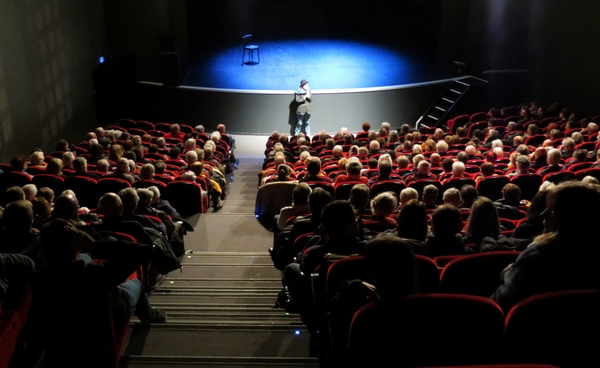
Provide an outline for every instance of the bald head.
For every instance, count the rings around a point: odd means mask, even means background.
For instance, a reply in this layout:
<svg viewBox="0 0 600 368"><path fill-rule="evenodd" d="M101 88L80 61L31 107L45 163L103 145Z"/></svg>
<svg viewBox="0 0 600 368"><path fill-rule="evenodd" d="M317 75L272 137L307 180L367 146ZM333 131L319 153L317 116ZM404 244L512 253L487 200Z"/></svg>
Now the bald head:
<svg viewBox="0 0 600 368"><path fill-rule="evenodd" d="M99 212L107 216L112 216L121 215L123 210L123 206L122 202L120 198L117 194L113 193L107 193L101 197L98 203L98 208Z"/></svg>
<svg viewBox="0 0 600 368"><path fill-rule="evenodd" d="M79 205L75 196L69 193L65 194L64 193L55 199L54 204L54 208L52 214L53 218L58 218L66 220L78 220L78 213Z"/></svg>

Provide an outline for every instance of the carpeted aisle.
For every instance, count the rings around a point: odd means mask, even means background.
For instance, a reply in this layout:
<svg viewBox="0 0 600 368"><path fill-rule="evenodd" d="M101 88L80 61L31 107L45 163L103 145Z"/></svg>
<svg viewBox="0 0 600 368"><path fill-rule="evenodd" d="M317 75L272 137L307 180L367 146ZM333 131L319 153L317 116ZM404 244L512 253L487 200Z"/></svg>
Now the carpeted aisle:
<svg viewBox="0 0 600 368"><path fill-rule="evenodd" d="M121 367L206 367L210 366L229 367L259 366L286 367L318 367L317 359L309 357L309 336L296 315L290 316L280 309L272 309L281 286L280 272L274 268L267 251L272 242L272 234L263 228L254 218L254 205L257 187L257 175L263 162L260 155L239 155L239 166L231 179L230 192L222 209L218 212L192 216L189 220L196 229L185 237L187 253L184 258L182 271L173 271L149 298L153 306L167 311L167 324L147 326L132 324L130 340L121 363Z"/></svg>

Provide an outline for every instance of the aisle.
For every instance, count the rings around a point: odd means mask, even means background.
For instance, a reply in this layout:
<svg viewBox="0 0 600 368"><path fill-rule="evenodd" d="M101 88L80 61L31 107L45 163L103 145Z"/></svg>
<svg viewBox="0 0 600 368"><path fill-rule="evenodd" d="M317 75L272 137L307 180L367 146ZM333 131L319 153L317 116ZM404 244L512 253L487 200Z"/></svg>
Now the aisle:
<svg viewBox="0 0 600 368"><path fill-rule="evenodd" d="M257 222L254 216L254 205L258 173L263 160L258 156L238 156L240 163L230 187L230 194L219 212L192 216L189 220L196 230L186 236L185 241L188 251L182 263L183 269L170 274L149 298L155 307L167 310L168 320L165 325L132 326L131 338L122 361L121 367L178 367L184 364L190 367L218 366L223 367L261 366L294 367L318 367L317 359L309 358L309 336L297 315L287 315L283 310L272 308L281 287L280 274L273 266L267 251L273 236Z"/></svg>

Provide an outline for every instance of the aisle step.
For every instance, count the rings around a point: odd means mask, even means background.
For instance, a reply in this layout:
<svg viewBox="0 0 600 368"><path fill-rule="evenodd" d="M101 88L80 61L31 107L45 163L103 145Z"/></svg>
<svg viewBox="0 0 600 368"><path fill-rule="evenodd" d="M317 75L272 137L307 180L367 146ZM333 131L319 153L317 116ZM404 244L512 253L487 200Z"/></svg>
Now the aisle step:
<svg viewBox="0 0 600 368"><path fill-rule="evenodd" d="M140 357L133 356L131 357L124 357L121 361L121 367L134 368L179 368L183 366L187 368L206 367L233 368L250 367L254 368L259 367L307 368L315 367L319 367L318 359L314 358L288 358L284 357L278 358L232 357L201 357L197 356L187 357L168 357L156 356L150 357L146 356Z"/></svg>
<svg viewBox="0 0 600 368"><path fill-rule="evenodd" d="M167 324L150 326L138 325L131 328L129 343L124 355L135 356L194 357L291 357L305 358L309 356L308 346L309 334L303 327L293 326L279 328L247 325L227 328L220 326L182 326Z"/></svg>
<svg viewBox="0 0 600 368"><path fill-rule="evenodd" d="M221 279L226 278L251 278L255 279L274 278L281 276L281 272L273 267L273 265L235 265L231 264L225 265L210 265L198 263L191 263L185 262L182 266L181 271L176 271L169 273L168 278L170 280L181 278L217 278Z"/></svg>

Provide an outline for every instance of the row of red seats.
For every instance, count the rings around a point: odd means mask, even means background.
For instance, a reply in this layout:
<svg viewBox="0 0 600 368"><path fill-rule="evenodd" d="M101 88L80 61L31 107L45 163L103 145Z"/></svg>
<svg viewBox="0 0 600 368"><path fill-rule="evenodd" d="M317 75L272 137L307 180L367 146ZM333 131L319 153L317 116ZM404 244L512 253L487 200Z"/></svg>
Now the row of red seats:
<svg viewBox="0 0 600 368"><path fill-rule="evenodd" d="M126 180L115 178L104 178L97 180L82 176L70 176L66 178L49 174L41 174L31 177L23 173L15 172L7 172L0 175L0 188L15 186L21 187L27 184L34 183L38 188L47 187L52 189L57 197L65 189L74 190L80 205L90 208L96 208L99 197L110 192L117 193L122 189L130 187L145 188L155 185L159 190L163 198L168 200L184 218L196 213L205 213L208 208L208 197L202 195L202 190L207 191L208 186L204 178L200 178L202 185L195 182L176 180L166 183L156 180L148 180L136 181L133 185Z"/></svg>

